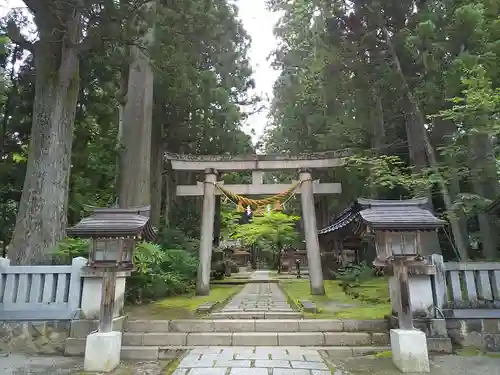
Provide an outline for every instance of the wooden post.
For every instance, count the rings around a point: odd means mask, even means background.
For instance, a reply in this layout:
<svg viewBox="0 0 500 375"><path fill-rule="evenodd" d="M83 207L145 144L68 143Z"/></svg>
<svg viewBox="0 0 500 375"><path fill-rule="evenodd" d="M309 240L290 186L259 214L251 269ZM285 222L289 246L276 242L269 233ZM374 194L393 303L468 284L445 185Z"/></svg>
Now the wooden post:
<svg viewBox="0 0 500 375"><path fill-rule="evenodd" d="M396 260L394 263L394 274L398 281L400 297L400 304L398 313L399 329L408 330L413 330L413 321L411 305L409 285L408 276L408 269L405 260Z"/></svg>
<svg viewBox="0 0 500 375"><path fill-rule="evenodd" d="M102 333L112 332L113 315L115 297L116 283L116 270L112 268L104 268L103 272L101 306L100 311L98 331Z"/></svg>

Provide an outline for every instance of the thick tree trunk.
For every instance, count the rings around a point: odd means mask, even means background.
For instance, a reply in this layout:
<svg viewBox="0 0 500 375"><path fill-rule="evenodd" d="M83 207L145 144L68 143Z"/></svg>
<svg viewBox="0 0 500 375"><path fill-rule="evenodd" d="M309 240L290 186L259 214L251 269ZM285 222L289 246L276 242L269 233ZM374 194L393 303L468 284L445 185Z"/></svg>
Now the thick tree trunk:
<svg viewBox="0 0 500 375"><path fill-rule="evenodd" d="M373 124L374 128L373 129L373 146L378 154L384 153L382 152L386 142L386 138L385 121L383 108L381 98L378 90L374 89L372 92L372 98L375 103Z"/></svg>
<svg viewBox="0 0 500 375"><path fill-rule="evenodd" d="M386 141L385 121L382 103L378 90L375 88L373 88L371 94L371 101L374 105L371 118L372 118L373 129L372 130L372 137L373 141L372 146L374 149L374 154L378 156L382 155L385 150L383 149L385 145ZM378 196L378 192L376 187L372 187L370 190L370 197L376 199Z"/></svg>
<svg viewBox="0 0 500 375"><path fill-rule="evenodd" d="M72 140L74 122L79 89L79 62L78 51L73 47L67 49L61 41L45 42L53 37L41 31L40 40L35 51L36 81L31 137L26 175L15 227L8 254L13 264L36 264L45 263L50 260L49 251L64 237L66 228ZM67 25L76 29L68 31L77 35L79 24Z"/></svg>
<svg viewBox="0 0 500 375"><path fill-rule="evenodd" d="M492 200L496 199L498 188L498 179L496 167L496 161L492 141L488 134L476 133L469 135L470 165L472 181L472 185L475 193L481 197ZM493 218L486 213L479 213L478 216L483 257L491 260L497 258L497 238L495 224Z"/></svg>
<svg viewBox="0 0 500 375"><path fill-rule="evenodd" d="M131 47L131 63L129 71L128 86L125 106L123 112L120 165L121 172L120 177L119 203L120 207L131 207L151 204L151 143L152 121L153 81L153 74L148 57L137 47Z"/></svg>
<svg viewBox="0 0 500 375"><path fill-rule="evenodd" d="M164 176L165 191L164 204L164 227L168 229L171 225L170 220L170 216L172 211L175 204L176 194L176 172L169 168Z"/></svg>
<svg viewBox="0 0 500 375"><path fill-rule="evenodd" d="M162 124L155 124L153 127L151 150L151 217L152 225L159 229L160 227L162 201L163 179L163 156L164 152L163 147L163 128Z"/></svg>
<svg viewBox="0 0 500 375"><path fill-rule="evenodd" d="M119 202L119 207L129 207L151 205L151 167L152 125L154 77L149 57L142 49L151 46L154 40L154 26L155 20L147 17L147 19L138 21L136 28L146 30L141 40L142 46L131 46L130 51L130 63L125 103L123 109L123 114L121 140ZM156 4L154 0L144 5L144 10L152 16L156 13Z"/></svg>

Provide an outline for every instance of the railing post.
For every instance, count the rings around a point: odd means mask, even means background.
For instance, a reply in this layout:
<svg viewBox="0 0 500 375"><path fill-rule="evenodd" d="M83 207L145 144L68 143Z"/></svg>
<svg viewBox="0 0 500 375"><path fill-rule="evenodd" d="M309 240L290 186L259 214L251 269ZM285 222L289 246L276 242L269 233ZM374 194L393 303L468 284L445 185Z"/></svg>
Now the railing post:
<svg viewBox="0 0 500 375"><path fill-rule="evenodd" d="M2 257L0 257L0 271L4 268L6 268L10 266L10 260L6 258Z"/></svg>
<svg viewBox="0 0 500 375"><path fill-rule="evenodd" d="M72 268L70 278L69 292L68 301L68 308L76 312L80 309L80 305L82 290L82 283L83 267L85 267L87 263L87 259L82 257L77 257L72 259Z"/></svg>
<svg viewBox="0 0 500 375"><path fill-rule="evenodd" d="M443 256L438 254L431 254L431 262L435 267L435 273L432 278L433 291L434 307L440 311L435 311L436 315L435 317L441 317L442 311L447 298L445 267L444 265Z"/></svg>

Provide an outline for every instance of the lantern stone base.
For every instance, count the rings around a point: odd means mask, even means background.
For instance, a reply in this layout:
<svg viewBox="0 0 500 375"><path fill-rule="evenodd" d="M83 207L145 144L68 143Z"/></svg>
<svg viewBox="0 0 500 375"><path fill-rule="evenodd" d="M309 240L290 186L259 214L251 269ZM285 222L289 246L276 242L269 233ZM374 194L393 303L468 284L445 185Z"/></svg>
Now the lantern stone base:
<svg viewBox="0 0 500 375"><path fill-rule="evenodd" d="M390 332L392 355L394 365L403 373L417 373L430 372L427 344L425 333L418 330L411 330L391 329Z"/></svg>
<svg viewBox="0 0 500 375"><path fill-rule="evenodd" d="M83 319L98 319L100 315L102 292L102 272L88 268L83 274L83 284L81 304L81 311ZM121 271L116 274L115 300L114 305L113 318L120 316L122 312L124 304L126 279L132 273L129 271Z"/></svg>
<svg viewBox="0 0 500 375"><path fill-rule="evenodd" d="M120 364L120 357L122 336L122 332L112 331L114 332L100 333L102 332L93 333L87 336L85 351L84 366L84 371L93 372L111 372Z"/></svg>

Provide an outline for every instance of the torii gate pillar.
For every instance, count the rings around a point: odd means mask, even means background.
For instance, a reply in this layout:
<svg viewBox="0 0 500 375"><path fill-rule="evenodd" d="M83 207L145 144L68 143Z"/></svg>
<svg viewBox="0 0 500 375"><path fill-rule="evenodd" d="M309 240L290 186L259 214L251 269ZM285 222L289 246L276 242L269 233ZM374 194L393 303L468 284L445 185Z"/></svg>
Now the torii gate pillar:
<svg viewBox="0 0 500 375"><path fill-rule="evenodd" d="M301 202L305 236L307 257L308 263L311 294L316 295L324 295L325 293L322 270L320 249L319 244L316 217L315 213L313 185L312 176L310 170L306 169L301 169L299 172L299 178L301 182L301 187L302 191L301 198Z"/></svg>
<svg viewBox="0 0 500 375"><path fill-rule="evenodd" d="M210 281L211 263L213 240L213 235L216 197L215 192L217 180L217 171L214 169L206 169L205 171L202 217L200 239L200 245L199 258L198 273L196 289L196 295L202 296L209 295L210 289Z"/></svg>

